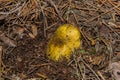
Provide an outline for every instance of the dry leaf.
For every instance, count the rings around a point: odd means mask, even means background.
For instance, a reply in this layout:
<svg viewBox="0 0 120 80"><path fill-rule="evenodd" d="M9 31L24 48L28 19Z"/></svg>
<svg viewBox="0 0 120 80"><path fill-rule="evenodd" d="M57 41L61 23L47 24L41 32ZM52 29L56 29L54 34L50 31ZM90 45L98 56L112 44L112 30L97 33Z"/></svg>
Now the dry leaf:
<svg viewBox="0 0 120 80"><path fill-rule="evenodd" d="M18 36L22 39L24 34L23 34L25 30L25 29L20 27L16 27L14 30L14 33L18 34Z"/></svg>
<svg viewBox="0 0 120 80"><path fill-rule="evenodd" d="M16 29L16 33L21 34L25 31L24 28L18 27Z"/></svg>
<svg viewBox="0 0 120 80"><path fill-rule="evenodd" d="M95 65L100 65L101 61L102 63L103 57L105 55L101 55L97 56L93 56L91 59L92 64Z"/></svg>
<svg viewBox="0 0 120 80"><path fill-rule="evenodd" d="M96 40L91 39L93 40L91 40L91 45L95 45L96 44Z"/></svg>
<svg viewBox="0 0 120 80"><path fill-rule="evenodd" d="M12 47L16 47L16 43L14 41L7 37L3 34L0 35L0 40L2 41L7 45Z"/></svg>
<svg viewBox="0 0 120 80"><path fill-rule="evenodd" d="M114 80L120 80L120 61L118 62L114 62L109 65L110 68L112 73L111 72L112 76L116 79Z"/></svg>
<svg viewBox="0 0 120 80"><path fill-rule="evenodd" d="M37 26L36 25L32 25L32 32L34 36L37 36L38 32L37 34Z"/></svg>
<svg viewBox="0 0 120 80"><path fill-rule="evenodd" d="M85 36L91 41L91 45L96 45L96 40L91 38L90 36Z"/></svg>

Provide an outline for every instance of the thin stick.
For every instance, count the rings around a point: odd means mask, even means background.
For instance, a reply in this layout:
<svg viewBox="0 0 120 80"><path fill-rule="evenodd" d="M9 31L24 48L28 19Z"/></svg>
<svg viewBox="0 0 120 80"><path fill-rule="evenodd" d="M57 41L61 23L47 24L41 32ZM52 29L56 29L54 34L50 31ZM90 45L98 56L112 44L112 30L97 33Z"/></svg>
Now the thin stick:
<svg viewBox="0 0 120 80"><path fill-rule="evenodd" d="M86 33L85 35L81 29L80 30L79 28L80 32L86 41L89 46L90 46L89 42L86 37ZM72 10L72 13L77 24L78 27L79 25L79 23L76 16L74 12Z"/></svg>
<svg viewBox="0 0 120 80"><path fill-rule="evenodd" d="M55 23L47 27L45 30L48 30L53 27L57 24L59 23L57 22L55 22Z"/></svg>
<svg viewBox="0 0 120 80"><path fill-rule="evenodd" d="M101 80L93 69L81 58L81 60L85 65L85 66L89 68L96 77L98 80Z"/></svg>
<svg viewBox="0 0 120 80"><path fill-rule="evenodd" d="M102 16L103 15L104 15L116 8L120 6L119 4L118 6L114 6L114 7L107 11L102 14L95 17L90 20L86 21L88 22L91 22L96 19Z"/></svg>
<svg viewBox="0 0 120 80"><path fill-rule="evenodd" d="M47 19L44 13L43 9L41 5L41 3L38 5L40 5L42 14L43 14L44 22L44 36L45 38L47 34L46 33L46 29L48 26L48 24Z"/></svg>
<svg viewBox="0 0 120 80"><path fill-rule="evenodd" d="M99 70L98 72L97 72L99 76L100 76L102 80L106 80L105 79Z"/></svg>
<svg viewBox="0 0 120 80"><path fill-rule="evenodd" d="M56 6L52 0L48 0L54 8L56 12L57 13L59 18L60 18L63 23L64 21L64 20L61 16L59 11Z"/></svg>
<svg viewBox="0 0 120 80"><path fill-rule="evenodd" d="M17 11L20 11L22 8L26 3L25 1L22 5L22 6L20 6L21 4L20 3L16 4L16 7L7 12L0 12L0 14L4 15L8 15L13 13Z"/></svg>
<svg viewBox="0 0 120 80"><path fill-rule="evenodd" d="M119 37L119 34L115 31L108 25L107 25L105 21L102 21L102 23L106 26L112 31Z"/></svg>

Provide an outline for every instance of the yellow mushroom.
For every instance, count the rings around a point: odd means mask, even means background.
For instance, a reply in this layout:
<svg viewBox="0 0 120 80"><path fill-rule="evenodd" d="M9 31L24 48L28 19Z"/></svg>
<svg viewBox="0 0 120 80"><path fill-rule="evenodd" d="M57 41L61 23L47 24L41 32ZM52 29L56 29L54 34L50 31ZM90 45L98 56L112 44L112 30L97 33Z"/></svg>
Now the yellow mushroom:
<svg viewBox="0 0 120 80"><path fill-rule="evenodd" d="M80 32L78 28L70 24L65 24L63 25L58 27L54 34L49 41L47 47L47 54L48 58L53 60L56 61L62 61L64 57L65 58L68 60L69 60L71 55L75 48L76 49L80 47L80 36L81 38Z"/></svg>

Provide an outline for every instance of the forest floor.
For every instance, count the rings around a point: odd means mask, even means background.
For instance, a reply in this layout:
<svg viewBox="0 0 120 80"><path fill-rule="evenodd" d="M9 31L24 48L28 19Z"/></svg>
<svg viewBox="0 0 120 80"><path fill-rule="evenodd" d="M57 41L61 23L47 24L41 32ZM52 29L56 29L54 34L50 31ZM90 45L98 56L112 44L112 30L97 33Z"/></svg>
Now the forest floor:
<svg viewBox="0 0 120 80"><path fill-rule="evenodd" d="M120 0L0 0L0 80L115 80L120 80ZM49 40L59 26L66 23L70 23L78 27L82 36L81 41L81 46L78 50L73 53L69 62L55 62L49 59L46 55L46 47Z"/></svg>

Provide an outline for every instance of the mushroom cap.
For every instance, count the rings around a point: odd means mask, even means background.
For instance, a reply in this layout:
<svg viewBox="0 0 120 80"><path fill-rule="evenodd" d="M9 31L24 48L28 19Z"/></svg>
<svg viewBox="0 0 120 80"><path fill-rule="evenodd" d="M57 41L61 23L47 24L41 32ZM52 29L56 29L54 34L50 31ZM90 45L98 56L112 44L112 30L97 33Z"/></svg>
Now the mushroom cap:
<svg viewBox="0 0 120 80"><path fill-rule="evenodd" d="M70 24L65 24L61 26L57 28L57 29L54 34L49 41L47 47L47 54L48 58L53 60L56 61L60 61L60 62L64 59L62 58L67 58L65 59L69 60L71 55L75 48L76 49L80 47L80 35L81 37L79 29L76 27Z"/></svg>

